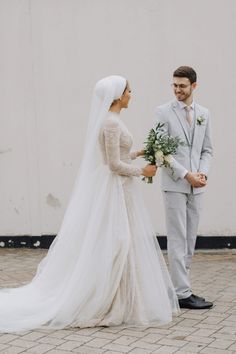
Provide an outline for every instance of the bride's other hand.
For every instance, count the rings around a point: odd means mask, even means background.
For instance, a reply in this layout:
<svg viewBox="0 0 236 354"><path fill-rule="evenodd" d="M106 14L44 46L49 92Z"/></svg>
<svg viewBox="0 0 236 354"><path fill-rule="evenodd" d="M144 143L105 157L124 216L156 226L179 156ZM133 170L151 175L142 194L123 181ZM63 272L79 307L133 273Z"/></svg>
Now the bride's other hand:
<svg viewBox="0 0 236 354"><path fill-rule="evenodd" d="M143 156L145 152L144 150L141 150L137 151L137 157Z"/></svg>
<svg viewBox="0 0 236 354"><path fill-rule="evenodd" d="M142 170L142 175L146 177L151 177L155 176L157 169L156 165L146 165Z"/></svg>

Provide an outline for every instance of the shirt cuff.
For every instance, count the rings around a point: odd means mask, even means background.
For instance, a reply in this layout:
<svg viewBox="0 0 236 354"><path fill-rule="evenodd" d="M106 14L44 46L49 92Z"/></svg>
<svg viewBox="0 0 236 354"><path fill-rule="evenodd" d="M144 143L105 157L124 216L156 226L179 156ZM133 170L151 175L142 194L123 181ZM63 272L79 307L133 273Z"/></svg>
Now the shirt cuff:
<svg viewBox="0 0 236 354"><path fill-rule="evenodd" d="M180 177L182 179L184 179L188 172L189 171L185 169L181 174Z"/></svg>

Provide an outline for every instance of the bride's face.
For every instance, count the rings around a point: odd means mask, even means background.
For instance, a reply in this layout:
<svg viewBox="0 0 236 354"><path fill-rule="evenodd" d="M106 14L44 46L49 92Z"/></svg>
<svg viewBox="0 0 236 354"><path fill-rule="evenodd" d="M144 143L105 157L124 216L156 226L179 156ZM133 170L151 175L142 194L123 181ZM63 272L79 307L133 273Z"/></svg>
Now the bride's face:
<svg viewBox="0 0 236 354"><path fill-rule="evenodd" d="M124 108L128 108L129 101L131 97L131 90L129 85L128 83L125 91L121 97L120 104L121 102L121 107Z"/></svg>

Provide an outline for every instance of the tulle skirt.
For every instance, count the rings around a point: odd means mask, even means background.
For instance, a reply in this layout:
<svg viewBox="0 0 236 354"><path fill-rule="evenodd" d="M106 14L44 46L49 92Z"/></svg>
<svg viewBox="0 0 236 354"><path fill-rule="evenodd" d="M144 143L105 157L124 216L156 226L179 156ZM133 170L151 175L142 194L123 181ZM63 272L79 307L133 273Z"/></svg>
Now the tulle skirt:
<svg viewBox="0 0 236 354"><path fill-rule="evenodd" d="M29 284L16 288L5 288L0 290L0 331L7 332L45 328L85 327L122 325L129 326L166 324L172 320L172 314L178 311L178 301L172 284L160 249L141 197L138 184L141 182L136 178L119 176L109 171L108 167L104 165L98 168L91 177L90 188L86 193L75 188L60 230L46 256L39 264L36 275Z"/></svg>

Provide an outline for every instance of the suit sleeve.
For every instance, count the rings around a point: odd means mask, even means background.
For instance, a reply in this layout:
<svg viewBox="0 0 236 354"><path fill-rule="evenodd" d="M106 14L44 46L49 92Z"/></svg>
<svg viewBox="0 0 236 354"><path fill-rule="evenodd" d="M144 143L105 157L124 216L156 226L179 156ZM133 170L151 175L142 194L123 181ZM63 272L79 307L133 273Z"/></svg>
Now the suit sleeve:
<svg viewBox="0 0 236 354"><path fill-rule="evenodd" d="M171 178L175 181L176 181L179 179L183 179L188 172L188 170L183 166L172 156L171 167L171 168L164 167ZM168 135L169 133L169 125L168 120L163 113L162 109L159 107L158 107L155 112L155 118L156 116L155 123L155 124L162 123L160 124L164 124L163 128Z"/></svg>
<svg viewBox="0 0 236 354"><path fill-rule="evenodd" d="M208 117L205 135L203 142L200 160L199 171L200 172L205 173L203 174L208 175L210 166L210 164L213 154L213 148L211 134L211 124L210 115L208 111Z"/></svg>

